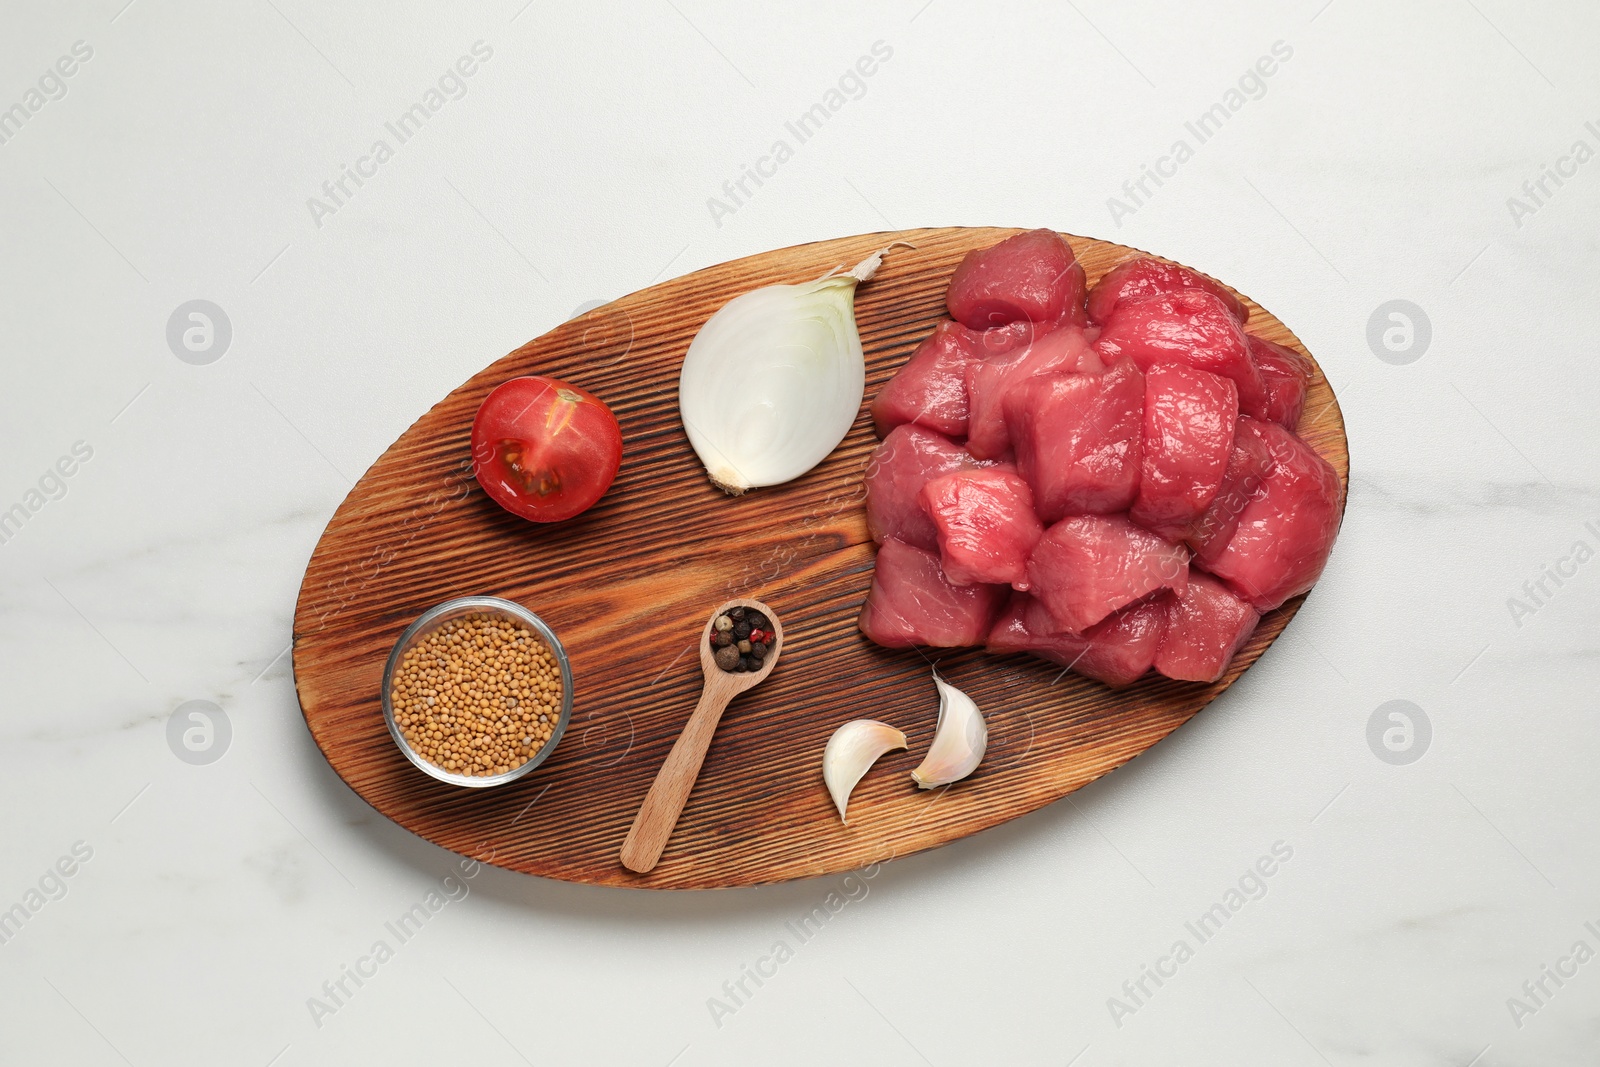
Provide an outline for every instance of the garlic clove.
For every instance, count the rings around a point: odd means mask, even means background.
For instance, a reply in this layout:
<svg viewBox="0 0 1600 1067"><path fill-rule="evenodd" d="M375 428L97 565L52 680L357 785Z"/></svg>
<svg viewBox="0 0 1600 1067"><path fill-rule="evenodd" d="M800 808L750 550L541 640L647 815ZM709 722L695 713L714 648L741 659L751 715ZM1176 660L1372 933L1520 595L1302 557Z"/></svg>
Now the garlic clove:
<svg viewBox="0 0 1600 1067"><path fill-rule="evenodd" d="M907 748L907 741L903 732L877 720L858 719L844 723L830 737L823 756L823 777L843 822L847 824L846 811L850 793L871 766L887 751Z"/></svg>
<svg viewBox="0 0 1600 1067"><path fill-rule="evenodd" d="M986 724L974 701L963 692L940 678L935 670L933 677L940 695L940 705L935 737L923 761L911 774L920 788L929 789L959 781L974 772L985 754L988 737Z"/></svg>

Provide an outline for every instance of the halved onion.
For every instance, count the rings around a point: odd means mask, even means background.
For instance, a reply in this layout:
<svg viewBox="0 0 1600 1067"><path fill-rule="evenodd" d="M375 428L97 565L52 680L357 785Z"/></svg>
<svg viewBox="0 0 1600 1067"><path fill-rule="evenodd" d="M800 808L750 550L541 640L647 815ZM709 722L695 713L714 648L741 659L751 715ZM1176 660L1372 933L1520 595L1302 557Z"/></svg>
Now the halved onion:
<svg viewBox="0 0 1600 1067"><path fill-rule="evenodd" d="M864 394L865 364L852 304L857 285L870 279L882 262L885 248L849 271L802 284L767 286L738 296L718 310L699 331L688 349L680 375L680 414L688 437L714 485L735 496L753 487L776 485L797 478L825 459L844 438L858 415Z"/></svg>

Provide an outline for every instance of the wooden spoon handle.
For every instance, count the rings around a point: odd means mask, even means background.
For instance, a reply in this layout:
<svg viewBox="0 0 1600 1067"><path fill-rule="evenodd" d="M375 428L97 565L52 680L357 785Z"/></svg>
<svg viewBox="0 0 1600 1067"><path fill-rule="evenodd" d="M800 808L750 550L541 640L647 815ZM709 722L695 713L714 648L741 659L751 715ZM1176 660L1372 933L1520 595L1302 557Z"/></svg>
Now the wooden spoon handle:
<svg viewBox="0 0 1600 1067"><path fill-rule="evenodd" d="M698 704L660 769L630 829L621 851L621 863L636 873L647 873L656 865L691 792L720 719L735 691L715 682L707 681Z"/></svg>

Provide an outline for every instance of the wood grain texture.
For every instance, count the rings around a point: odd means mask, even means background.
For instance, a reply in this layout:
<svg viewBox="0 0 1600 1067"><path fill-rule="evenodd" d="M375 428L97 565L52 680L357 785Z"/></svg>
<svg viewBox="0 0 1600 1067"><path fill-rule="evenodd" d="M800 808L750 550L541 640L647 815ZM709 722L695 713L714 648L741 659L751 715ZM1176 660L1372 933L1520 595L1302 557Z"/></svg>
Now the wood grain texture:
<svg viewBox="0 0 1600 1067"><path fill-rule="evenodd" d="M976 650L887 651L867 642L854 625L870 581L874 552L865 527L863 469L876 440L865 406L841 448L798 481L730 499L709 484L679 424L675 391L682 357L699 326L729 298L758 286L813 278L904 239L856 300L870 399L944 314L944 289L961 256L1018 231L998 228L942 228L856 236L789 248L714 266L620 299L563 325L495 362L430 409L373 465L336 511L308 564L295 615L293 663L297 692L311 734L339 775L382 814L443 847L516 870L564 880L653 888L701 888L758 884L838 872L940 845L1035 810L1118 767L1166 736L1216 697L1262 654L1298 609L1301 597L1268 614L1221 682L1208 686L1150 677L1120 692L1023 655L993 657ZM549 761L513 785L466 791L432 780L405 760L386 732L380 706L380 674L393 641L427 607L467 593L501 596L532 608L558 632L572 659L575 705L570 728ZM508 515L479 490L469 468L469 433L475 408L496 384L522 374L548 374L578 383L611 404L624 430L622 472L600 504L573 521L544 527ZM769 603L786 628L783 660L764 683L729 707L661 863L645 876L624 869L617 855L641 802L698 697L701 679L695 645L708 611L722 601L745 595ZM948 790L919 791L908 776L931 741L938 706L929 663L986 710L991 747L976 774ZM910 748L884 756L852 794L850 826L841 825L821 779L820 756L833 729L856 716L883 719L906 731ZM1343 418L1328 382L1318 368L1299 431L1349 481ZM1132 249L1067 234L1092 283ZM1253 333L1306 352L1286 326L1245 297Z"/></svg>

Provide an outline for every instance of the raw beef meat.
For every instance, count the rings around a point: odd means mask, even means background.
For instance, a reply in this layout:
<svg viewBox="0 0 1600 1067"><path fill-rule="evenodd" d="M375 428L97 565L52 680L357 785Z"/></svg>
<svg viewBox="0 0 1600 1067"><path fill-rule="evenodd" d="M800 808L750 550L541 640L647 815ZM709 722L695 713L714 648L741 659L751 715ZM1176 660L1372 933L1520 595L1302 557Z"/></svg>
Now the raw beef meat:
<svg viewBox="0 0 1600 1067"><path fill-rule="evenodd" d="M1171 595L1163 593L1113 614L1081 635L1050 632L1049 615L1036 599L1017 592L992 628L986 647L991 653L1028 652L1118 688L1139 679L1153 664L1165 625Z"/></svg>
<svg viewBox="0 0 1600 1067"><path fill-rule="evenodd" d="M1296 351L1252 335L1247 336L1250 353L1261 375L1265 388L1264 400L1258 409L1243 413L1280 424L1292 430L1296 427L1301 416L1312 371L1311 361Z"/></svg>
<svg viewBox="0 0 1600 1067"><path fill-rule="evenodd" d="M1126 354L1144 370L1158 364L1180 363L1233 380L1238 389L1240 410L1254 410L1265 402L1265 387L1259 371L1252 360L1245 335L1223 301L1209 292L1191 289L1172 294L1119 304L1106 323L1094 346L1107 364Z"/></svg>
<svg viewBox="0 0 1600 1067"><path fill-rule="evenodd" d="M947 293L947 304L953 319L972 329L985 329L1024 319L1037 323L1084 322L1085 276L1068 242L1050 229L1039 229L1012 236L989 248L968 252L955 271Z"/></svg>
<svg viewBox="0 0 1600 1067"><path fill-rule="evenodd" d="M1256 436L1270 453L1272 464L1260 495L1245 503L1232 538L1206 563L1207 569L1224 580L1259 611L1273 610L1289 598L1309 590L1323 570L1340 522L1341 487L1337 473L1320 455L1290 431L1274 423L1241 419L1238 434Z"/></svg>
<svg viewBox="0 0 1600 1067"><path fill-rule="evenodd" d="M1134 521L1172 541L1181 541L1214 500L1222 484L1232 450L1238 411L1236 386L1229 380L1179 364L1156 364L1146 373L1143 403L1143 446L1137 497L1129 514Z"/></svg>
<svg viewBox="0 0 1600 1067"><path fill-rule="evenodd" d="M1255 629L1260 616L1250 605L1237 597L1221 582L1199 571L1191 571L1186 589L1175 600L1168 615L1165 633L1155 654L1154 665L1161 674L1174 679L1213 683L1220 679L1235 654Z"/></svg>
<svg viewBox="0 0 1600 1067"><path fill-rule="evenodd" d="M1018 349L1033 339L1035 326L1025 322L979 332L948 320L940 323L900 370L879 392L870 409L880 436L901 424L916 423L955 438L967 435L968 411L965 371L970 363Z"/></svg>
<svg viewBox="0 0 1600 1067"><path fill-rule="evenodd" d="M1025 625L1026 607L1034 599L1024 592L1013 592L1005 607L993 625L986 641L986 651L996 654L1034 651L1035 643L1044 640L1046 635L1036 634Z"/></svg>
<svg viewBox="0 0 1600 1067"><path fill-rule="evenodd" d="M1036 375L1009 389L1002 406L1019 470L1032 488L1039 517L1048 524L1072 514L1126 511L1139 492L1142 425L1146 391L1144 377L1131 360L1124 358L1101 374L1059 373Z"/></svg>
<svg viewBox="0 0 1600 1067"><path fill-rule="evenodd" d="M980 465L960 445L933 431L912 424L894 428L876 449L867 463L865 476L867 520L870 534L880 544L892 537L927 550L936 551L938 542L934 525L920 507L918 494L929 479L961 469L975 469Z"/></svg>
<svg viewBox="0 0 1600 1067"><path fill-rule="evenodd" d="M982 644L1007 593L1002 585L953 585L944 576L937 555L891 538L879 547L871 589L857 621L861 631L874 642L889 649L916 646L954 647Z"/></svg>
<svg viewBox="0 0 1600 1067"><path fill-rule="evenodd" d="M1022 350L969 364L965 373L969 403L968 450L976 457L985 459L1000 458L1010 447L1009 433L1004 419L1003 406L1005 396L1018 384L1037 374L1055 371L1098 372L1103 366L1081 329L1067 326L1043 335Z"/></svg>
<svg viewBox="0 0 1600 1067"><path fill-rule="evenodd" d="M958 471L929 481L920 492L920 505L936 527L941 565L948 580L958 586L980 583L1000 583L1026 589L1026 562L1044 527L1035 515L1029 486L1012 467L1003 465L974 471Z"/></svg>
<svg viewBox="0 0 1600 1067"><path fill-rule="evenodd" d="M1316 365L1298 352L1243 332L1245 304L1223 286L1185 268L1140 255L1117 266L1085 299L1082 267L1057 233L1037 229L966 256L945 294L954 320L941 323L875 398L871 410L883 438L866 471L868 528L879 547L873 582L857 623L869 639L887 647L975 645L986 641L989 652L1027 652L1114 686L1130 685L1153 668L1171 678L1211 685L1221 678L1266 611L1309 588L1324 567L1339 522L1342 491L1334 470L1294 433Z"/></svg>
<svg viewBox="0 0 1600 1067"><path fill-rule="evenodd" d="M1249 313L1240 300L1223 285L1192 270L1147 256L1138 256L1125 260L1106 274L1088 295L1086 311L1090 322L1104 324L1119 304L1157 296L1169 295L1187 289L1200 289L1221 299L1232 317L1242 324L1247 320Z"/></svg>
<svg viewBox="0 0 1600 1067"><path fill-rule="evenodd" d="M1167 623L1171 593L1161 594L1117 612L1085 632L1088 647L1072 665L1074 671L1114 687L1123 687L1136 681L1148 671L1155 661Z"/></svg>
<svg viewBox="0 0 1600 1067"><path fill-rule="evenodd" d="M1027 565L1029 588L1063 630L1080 633L1118 609L1165 587L1182 593L1188 574L1188 552L1120 516L1074 516L1049 527L1036 545Z"/></svg>
<svg viewBox="0 0 1600 1067"><path fill-rule="evenodd" d="M1221 487L1204 514L1192 527L1186 541L1195 551L1197 560L1203 565L1221 551L1233 534L1245 506L1264 491L1265 480L1273 465L1271 455L1259 435L1241 430L1257 421L1242 416L1235 428L1233 447Z"/></svg>

